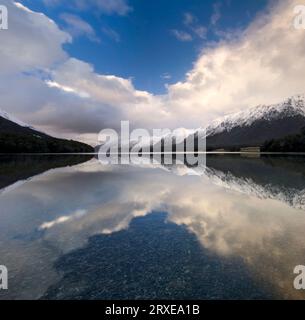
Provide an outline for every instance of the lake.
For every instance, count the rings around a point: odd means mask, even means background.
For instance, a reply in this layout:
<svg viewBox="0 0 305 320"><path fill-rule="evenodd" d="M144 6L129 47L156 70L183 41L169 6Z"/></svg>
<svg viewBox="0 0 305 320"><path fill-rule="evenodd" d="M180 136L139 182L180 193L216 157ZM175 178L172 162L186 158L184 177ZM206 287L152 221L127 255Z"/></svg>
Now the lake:
<svg viewBox="0 0 305 320"><path fill-rule="evenodd" d="M0 299L289 299L305 299L304 291L294 289L294 267L305 263L305 156L258 156L220 155L207 156L206 167L189 167L183 164L171 165L103 165L94 158L79 155L59 156L0 156L0 264L8 268L8 290L0 290Z"/></svg>

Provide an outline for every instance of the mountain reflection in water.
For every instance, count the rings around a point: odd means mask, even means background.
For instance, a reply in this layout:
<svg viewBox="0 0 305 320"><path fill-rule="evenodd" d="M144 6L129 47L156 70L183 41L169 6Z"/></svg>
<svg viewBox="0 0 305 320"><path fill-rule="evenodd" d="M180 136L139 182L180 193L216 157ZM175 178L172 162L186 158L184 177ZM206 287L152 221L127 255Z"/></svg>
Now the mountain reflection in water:
<svg viewBox="0 0 305 320"><path fill-rule="evenodd" d="M293 270L296 265L305 264L305 200L304 158L293 156L286 157L278 156L255 158L243 158L236 155L212 155L207 157L207 168L190 168L184 165L124 166L103 166L94 159L73 166L51 170L33 177L20 184L16 180L16 171L20 170L20 176L28 177L26 168L3 170L8 160L0 161L1 178L7 182L0 191L0 264L7 265L9 272L9 290L0 292L0 298L28 299L33 298L65 299L158 298L213 299L304 298L304 293L293 288Z"/></svg>

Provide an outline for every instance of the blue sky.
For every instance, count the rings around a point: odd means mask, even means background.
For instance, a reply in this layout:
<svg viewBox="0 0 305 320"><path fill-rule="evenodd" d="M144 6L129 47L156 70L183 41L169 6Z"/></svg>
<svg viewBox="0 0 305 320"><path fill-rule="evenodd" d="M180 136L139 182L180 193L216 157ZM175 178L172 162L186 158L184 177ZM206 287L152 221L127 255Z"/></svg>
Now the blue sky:
<svg viewBox="0 0 305 320"><path fill-rule="evenodd" d="M194 62L202 50L213 42L220 40L222 32L245 28L266 5L266 0L245 1L241 0L225 0L221 1L205 0L134 0L124 1L118 0L119 5L111 10L98 8L93 5L94 1L89 1L92 5L78 7L70 1L46 0L42 1L32 0L23 0L22 3L31 9L44 13L55 21L61 28L69 31L73 37L73 43L65 45L65 49L71 56L92 64L97 73L113 75L131 79L138 90L145 90L154 94L162 94L166 92L166 83L171 84L184 80L186 72L190 70ZM92 30L85 24L83 28L77 26L79 20L91 26ZM73 0L77 3L83 0Z"/></svg>

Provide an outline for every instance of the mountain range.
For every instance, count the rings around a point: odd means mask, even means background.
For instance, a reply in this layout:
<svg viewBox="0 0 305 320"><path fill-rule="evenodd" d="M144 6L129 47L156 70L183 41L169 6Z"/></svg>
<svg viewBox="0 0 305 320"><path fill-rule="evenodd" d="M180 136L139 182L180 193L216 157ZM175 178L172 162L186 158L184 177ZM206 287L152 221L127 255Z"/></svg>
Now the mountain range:
<svg viewBox="0 0 305 320"><path fill-rule="evenodd" d="M72 153L93 152L93 148L86 144L77 141L55 138L42 132L36 130L32 127L22 122L5 112L0 110L0 153Z"/></svg>
<svg viewBox="0 0 305 320"><path fill-rule="evenodd" d="M282 139L288 136L300 134L305 125L305 99L304 95L297 95L287 99L281 103L270 105L262 105L240 112L232 114L216 120L206 127L207 147L208 150L218 149L222 148L233 151L238 150L243 147L262 147L271 140Z"/></svg>
<svg viewBox="0 0 305 320"><path fill-rule="evenodd" d="M278 104L266 105L261 105L217 119L205 128L202 128L192 131L181 128L178 131L189 137L195 136L195 140L206 138L206 145L207 151L219 150L232 151L238 151L242 148L249 147L258 147L263 151L296 152L305 151L305 95L297 95L289 98ZM77 141L54 138L27 125L7 114L6 112L0 111L0 153L59 153L82 152L91 152L95 150L92 147ZM164 150L164 145L169 143L173 145L173 151L177 150L178 145L172 135L161 137L154 145L158 149ZM153 149L152 144L149 148Z"/></svg>
<svg viewBox="0 0 305 320"><path fill-rule="evenodd" d="M281 103L269 105L261 105L214 120L211 124L204 128L200 128L191 133L188 137L195 138L195 151L199 139L206 139L206 147L207 151L223 150L228 151L240 151L241 148L254 147L260 148L261 151L288 152L296 152L305 151L305 95L297 95L287 99ZM161 140L154 144L157 150L162 144L162 147L169 144L173 144L173 150L179 148L171 134L161 138ZM181 147L180 142L179 151Z"/></svg>

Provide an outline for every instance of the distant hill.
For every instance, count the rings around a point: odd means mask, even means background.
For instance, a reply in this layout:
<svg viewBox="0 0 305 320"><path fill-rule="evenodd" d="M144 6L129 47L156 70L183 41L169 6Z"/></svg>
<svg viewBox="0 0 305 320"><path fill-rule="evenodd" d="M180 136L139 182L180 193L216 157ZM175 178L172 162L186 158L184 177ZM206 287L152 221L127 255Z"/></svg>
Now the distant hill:
<svg viewBox="0 0 305 320"><path fill-rule="evenodd" d="M0 153L70 153L93 152L94 150L91 146L77 141L54 138L44 133L40 132L29 126L13 118L3 111L0 111Z"/></svg>

